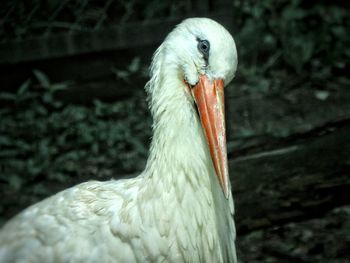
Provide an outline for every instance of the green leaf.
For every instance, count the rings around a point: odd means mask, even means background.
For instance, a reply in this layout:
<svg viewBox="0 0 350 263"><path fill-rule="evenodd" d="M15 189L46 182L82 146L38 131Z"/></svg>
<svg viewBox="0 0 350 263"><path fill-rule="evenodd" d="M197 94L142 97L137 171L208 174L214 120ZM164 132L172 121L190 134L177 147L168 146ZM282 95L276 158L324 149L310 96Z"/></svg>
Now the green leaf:
<svg viewBox="0 0 350 263"><path fill-rule="evenodd" d="M52 92L63 91L68 89L68 84L66 83L54 83L56 84L52 84L50 87L50 91Z"/></svg>
<svg viewBox="0 0 350 263"><path fill-rule="evenodd" d="M38 70L34 69L36 70L33 70L33 72L35 76L41 85L41 86L45 88L49 88L50 87L50 83L49 79L42 71Z"/></svg>
<svg viewBox="0 0 350 263"><path fill-rule="evenodd" d="M9 185L18 190L20 189L23 184L23 181L19 176L15 175L9 175L8 177L8 181Z"/></svg>
<svg viewBox="0 0 350 263"><path fill-rule="evenodd" d="M35 109L37 113L44 116L48 115L48 110L44 107L42 105L38 105Z"/></svg>
<svg viewBox="0 0 350 263"><path fill-rule="evenodd" d="M318 90L314 92L315 97L320 100L323 101L327 100L330 95L329 91L322 90Z"/></svg>
<svg viewBox="0 0 350 263"><path fill-rule="evenodd" d="M52 94L47 92L48 93L44 93L42 97L43 102L48 103L48 104L53 102L53 98Z"/></svg>
<svg viewBox="0 0 350 263"><path fill-rule="evenodd" d="M12 145L12 141L10 136L2 135L0 137L0 145L5 145L7 146Z"/></svg>
<svg viewBox="0 0 350 263"><path fill-rule="evenodd" d="M0 152L0 157L3 158L12 158L18 156L20 153L20 151L16 149L7 150L3 150L3 148Z"/></svg>
<svg viewBox="0 0 350 263"><path fill-rule="evenodd" d="M27 80L23 83L21 85L17 92L17 95L22 95L27 91L29 86L30 86L31 82L31 80L29 79Z"/></svg>
<svg viewBox="0 0 350 263"><path fill-rule="evenodd" d="M18 98L17 97L15 94L7 92L4 92L0 93L0 99L14 101Z"/></svg>
<svg viewBox="0 0 350 263"><path fill-rule="evenodd" d="M132 72L130 73L135 73L140 70L141 61L140 57L135 57L131 62L129 66L128 67L128 71Z"/></svg>

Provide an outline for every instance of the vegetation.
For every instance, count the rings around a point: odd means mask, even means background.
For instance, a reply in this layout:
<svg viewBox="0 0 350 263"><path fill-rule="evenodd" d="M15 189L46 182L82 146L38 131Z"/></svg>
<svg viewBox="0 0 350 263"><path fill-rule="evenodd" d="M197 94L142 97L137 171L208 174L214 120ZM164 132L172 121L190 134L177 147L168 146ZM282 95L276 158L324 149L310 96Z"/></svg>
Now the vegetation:
<svg viewBox="0 0 350 263"><path fill-rule="evenodd" d="M34 196L38 199L51 193L55 187L51 189L50 185L60 185L59 189L78 182L81 178L88 179L109 179L116 175L128 174L142 168L147 155L150 132L150 123L145 112L146 102L138 96L122 101L106 103L95 99L90 106L67 104L55 98L57 93L68 88L69 83L51 83L46 75L38 70L34 70L34 77L23 83L16 93L0 92L0 99L6 106L1 108L0 115L1 122L0 131L0 182L4 187L4 193L9 195L22 191ZM7 210L12 204L5 201L1 203L0 211Z"/></svg>
<svg viewBox="0 0 350 263"><path fill-rule="evenodd" d="M252 90L271 93L281 93L286 89L291 88L300 82L311 88L321 88L325 90L333 89L334 80L340 84L350 84L345 72L350 62L350 38L346 30L350 23L349 11L337 3L313 2L307 2L299 0L285 1L274 1L270 0L261 2L251 1L235 1L237 4L235 9L236 17L237 44L240 52L240 65L238 75L247 87L247 90Z"/></svg>

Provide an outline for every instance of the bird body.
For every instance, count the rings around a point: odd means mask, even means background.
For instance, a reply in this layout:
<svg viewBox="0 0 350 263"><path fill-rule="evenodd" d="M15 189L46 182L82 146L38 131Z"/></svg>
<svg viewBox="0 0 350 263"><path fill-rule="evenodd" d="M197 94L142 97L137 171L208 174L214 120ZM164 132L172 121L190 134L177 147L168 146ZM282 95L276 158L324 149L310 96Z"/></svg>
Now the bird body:
<svg viewBox="0 0 350 263"><path fill-rule="evenodd" d="M151 78L146 87L153 120L153 136L149 157L144 171L137 178L102 182L94 181L83 183L58 193L28 208L7 223L0 232L0 262L180 262L236 262L234 214L233 201L228 178L223 103L223 83L227 84L233 77L236 69L237 57L234 42L230 34L220 25L210 19L200 18L186 19L172 31L155 53L151 69ZM201 92L208 86L213 92L209 94ZM215 94L215 102L210 101Z"/></svg>

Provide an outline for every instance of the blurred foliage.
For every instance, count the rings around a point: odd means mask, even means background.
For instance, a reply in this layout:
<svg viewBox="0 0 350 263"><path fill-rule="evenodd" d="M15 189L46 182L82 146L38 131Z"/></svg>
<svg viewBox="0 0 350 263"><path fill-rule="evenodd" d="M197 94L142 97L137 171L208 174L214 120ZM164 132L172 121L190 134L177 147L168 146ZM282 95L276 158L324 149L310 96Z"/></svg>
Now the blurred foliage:
<svg viewBox="0 0 350 263"><path fill-rule="evenodd" d="M248 91L268 93L281 93L281 89L292 88L301 81L304 86L313 86L322 84L324 90L336 77L346 75L345 71L349 69L350 53L350 36L347 30L350 26L349 10L337 2L321 1L303 1L299 0L285 1L275 1L271 0L263 1L247 0L249 1L234 1L234 20L236 31L236 38L239 55L239 63L238 78L243 82Z"/></svg>
<svg viewBox="0 0 350 263"><path fill-rule="evenodd" d="M23 83L16 93L0 92L0 101L7 106L1 108L0 113L1 124L0 129L0 182L18 190L26 185L38 182L45 179L58 182L69 181L71 177L78 177L82 175L96 179L100 177L109 178L113 177L114 173L122 174L141 169L144 164L141 160L146 159L149 137L150 124L144 118L146 104L143 100L139 101L140 95L122 102L106 103L95 100L91 107L76 105L65 104L54 98L57 93L68 88L69 83L51 83L48 77L42 72L34 69L35 83L33 78Z"/></svg>

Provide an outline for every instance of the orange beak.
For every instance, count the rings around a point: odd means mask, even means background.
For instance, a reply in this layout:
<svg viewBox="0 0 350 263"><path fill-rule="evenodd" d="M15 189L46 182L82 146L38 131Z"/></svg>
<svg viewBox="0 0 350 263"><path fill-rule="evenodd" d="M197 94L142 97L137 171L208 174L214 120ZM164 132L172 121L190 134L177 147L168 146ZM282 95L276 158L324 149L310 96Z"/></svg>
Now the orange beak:
<svg viewBox="0 0 350 263"><path fill-rule="evenodd" d="M206 137L216 174L225 196L227 199L229 194L228 177L228 167L226 141L225 122L224 97L224 81L221 79L216 79L211 82L206 75L201 75L197 84L192 89L192 95L196 103L204 132Z"/></svg>

